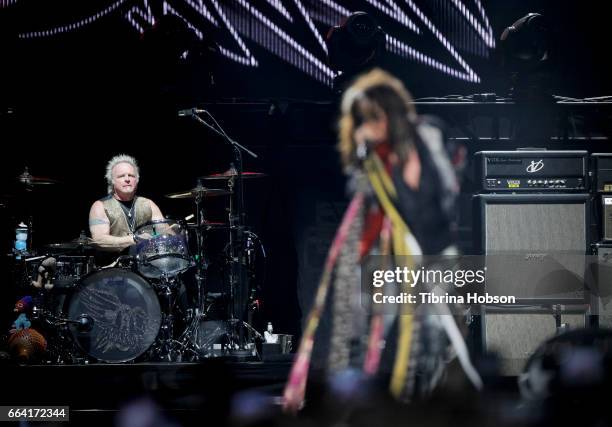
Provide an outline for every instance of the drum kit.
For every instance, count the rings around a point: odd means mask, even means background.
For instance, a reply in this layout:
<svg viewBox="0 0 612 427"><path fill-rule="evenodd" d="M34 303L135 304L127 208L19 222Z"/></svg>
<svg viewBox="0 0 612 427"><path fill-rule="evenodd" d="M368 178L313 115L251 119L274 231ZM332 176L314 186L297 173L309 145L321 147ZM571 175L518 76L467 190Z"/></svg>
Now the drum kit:
<svg viewBox="0 0 612 427"><path fill-rule="evenodd" d="M170 199L192 199L195 205L195 215L187 216L188 220L167 219L148 222L135 230L137 244L130 247L129 254L119 256L112 264L102 267L94 262L99 249L83 234L74 240L46 245L39 251L13 251L14 263L22 273L19 280L20 292L25 288L34 293L31 320L47 339L48 345L44 360L49 363L72 364L99 362L116 363L148 361L172 362L201 360L212 357L226 357L241 360L258 359L258 344L263 338L252 325L252 315L259 303L254 287L256 273L255 258L265 258L265 250L258 236L244 225L240 198L236 190L238 181L264 177L263 173L247 172L240 174L232 167L228 172L200 177L195 188L165 195ZM207 237L212 231L227 233L226 244L220 256L227 281L223 293L212 293L206 284L209 261L206 244ZM228 223L210 223L205 218L203 204L208 197L228 197ZM27 170L18 179L28 187L56 184L56 179L32 176ZM217 309L219 300L224 301L221 318L211 316L214 304Z"/></svg>

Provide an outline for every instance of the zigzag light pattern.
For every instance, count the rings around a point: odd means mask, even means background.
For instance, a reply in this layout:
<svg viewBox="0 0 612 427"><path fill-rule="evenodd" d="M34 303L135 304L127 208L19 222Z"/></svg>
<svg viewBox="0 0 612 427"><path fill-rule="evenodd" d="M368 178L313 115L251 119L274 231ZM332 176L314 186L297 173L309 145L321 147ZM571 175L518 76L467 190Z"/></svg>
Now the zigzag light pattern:
<svg viewBox="0 0 612 427"><path fill-rule="evenodd" d="M307 49L292 36L290 30L283 30L279 24L259 10L250 0L233 0L245 10L248 18L259 22L267 35L256 35L243 25L238 27L227 15L218 0L165 0L162 13L180 15L201 40L204 36L201 22L186 19L177 12L175 5L181 2L191 7L199 17L228 32L240 52L219 44L219 52L231 60L249 67L259 67L259 62L250 51L242 36L245 36L322 83L330 85L335 74L325 63L327 48L321 33L314 24L314 19L329 25L329 20L311 9L325 7L329 16L344 17L350 15L351 11L334 0L265 0L281 16L276 17L295 25L299 21L307 27L321 49L316 54ZM480 78L448 39L431 21L412 0L403 0L404 8L408 8L450 55L459 68L454 67L415 49L404 39L393 33L386 36L386 47L390 52L433 68L438 71L458 79L478 83ZM42 30L19 33L21 39L48 37L76 30L88 25L111 13L124 4L130 2L135 4L125 13L125 17L138 32L144 31L143 24L153 25L155 21L147 0L118 0L93 15L71 23ZM488 48L495 48L495 41L492 29L480 0L473 0L480 17L475 16L465 5L465 0L451 0L452 4L461 14ZM363 0L418 36L423 36L423 31L396 2L401 0ZM287 7L291 1L299 13L292 17ZM0 0L0 7L7 7L19 0ZM290 48L278 48L277 44L284 44ZM308 2L309 9L303 2Z"/></svg>

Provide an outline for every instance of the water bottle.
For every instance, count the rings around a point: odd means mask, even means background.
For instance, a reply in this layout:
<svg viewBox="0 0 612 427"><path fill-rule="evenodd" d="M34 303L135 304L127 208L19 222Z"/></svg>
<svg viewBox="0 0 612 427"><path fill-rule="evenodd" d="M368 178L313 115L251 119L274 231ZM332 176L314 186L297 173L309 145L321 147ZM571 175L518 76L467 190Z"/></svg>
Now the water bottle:
<svg viewBox="0 0 612 427"><path fill-rule="evenodd" d="M273 327L271 322L268 322L266 331L264 331L264 337L265 343L269 343L271 344L276 343L276 341L277 337L274 336L273 331Z"/></svg>
<svg viewBox="0 0 612 427"><path fill-rule="evenodd" d="M14 248L16 256L16 259L21 259L21 255L27 252L28 227L25 223L21 222L15 229L15 239Z"/></svg>

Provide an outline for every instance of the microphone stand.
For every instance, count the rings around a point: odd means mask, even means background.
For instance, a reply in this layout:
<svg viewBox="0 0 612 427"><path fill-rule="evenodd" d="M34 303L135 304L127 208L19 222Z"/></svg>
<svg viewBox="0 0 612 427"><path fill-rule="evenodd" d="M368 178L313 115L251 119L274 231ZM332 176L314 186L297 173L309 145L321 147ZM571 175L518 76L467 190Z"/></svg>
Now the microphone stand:
<svg viewBox="0 0 612 427"><path fill-rule="evenodd" d="M210 113L204 110L191 109L191 116L195 120L220 136L231 145L235 161L231 165L230 171L236 174L228 178L228 185L230 189L230 210L229 219L230 233L229 237L230 257L230 304L229 315L233 333L237 332L237 340L235 335L229 337L231 354L238 357L249 357L250 353L245 344L244 327L252 329L251 325L245 325L245 316L248 294L248 286L245 264L244 232L245 224L243 177L243 166L242 151L254 158L259 158L256 154L228 136ZM195 113L202 111L210 116L219 129L204 120Z"/></svg>

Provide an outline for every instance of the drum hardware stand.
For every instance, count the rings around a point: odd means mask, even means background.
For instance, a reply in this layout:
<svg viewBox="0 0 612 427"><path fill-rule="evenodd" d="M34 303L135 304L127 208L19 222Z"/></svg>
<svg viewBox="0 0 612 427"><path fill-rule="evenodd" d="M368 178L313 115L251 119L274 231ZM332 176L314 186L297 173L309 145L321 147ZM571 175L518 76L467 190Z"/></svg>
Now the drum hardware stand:
<svg viewBox="0 0 612 427"><path fill-rule="evenodd" d="M230 203L229 222L230 232L229 236L230 258L230 275L229 279L230 291L229 323L231 331L228 337L230 355L241 359L252 356L252 352L247 347L247 339L252 342L251 337L245 336L245 330L252 332L253 328L245 322L244 316L247 309L248 287L245 263L245 243L244 238L245 224L243 178L243 162L242 155L243 151L254 158L259 158L256 154L231 138L227 134L208 111L194 108L189 115L195 120L220 136L231 145L234 156L234 161L231 165L230 172L235 175L229 177L228 184L230 191ZM205 113L211 118L216 126L210 124L198 116L197 113Z"/></svg>
<svg viewBox="0 0 612 427"><path fill-rule="evenodd" d="M46 355L47 363L63 364L68 363L88 363L88 359L78 357L81 352L68 330L70 325L75 325L80 331L90 331L93 327L93 319L88 315L83 314L75 320L66 317L54 294L52 293L57 272L55 264L47 267L42 271L37 269L35 276L27 278L29 281L36 280L42 275L42 287L38 289L33 299L31 318L33 322L38 322L44 331L44 335L48 344ZM27 258L25 263L37 260L55 258L62 255L46 255ZM48 284L53 287L47 288Z"/></svg>
<svg viewBox="0 0 612 427"><path fill-rule="evenodd" d="M180 347L182 354L187 351L196 359L200 358L199 346L196 344L200 321L206 318L207 311L205 307L205 300L203 283L205 282L208 265L204 253L204 249L203 234L200 228L203 226L205 217L201 205L204 192L204 188L200 179L198 179L195 191L196 195L194 202L196 211L196 260L195 264L196 268L195 278L196 282L196 306L188 325L176 341L176 344ZM202 189L202 191L197 190Z"/></svg>
<svg viewBox="0 0 612 427"><path fill-rule="evenodd" d="M79 358L80 350L68 332L68 327L75 324L79 330L88 331L93 328L93 319L87 315L82 315L75 320L64 317L54 314L51 310L44 308L40 308L35 304L32 310L32 320L41 322L43 327L48 345L46 353L49 357L47 362L56 364L75 363L88 363L88 358ZM37 296L45 301L45 290L41 290Z"/></svg>
<svg viewBox="0 0 612 427"><path fill-rule="evenodd" d="M174 305L172 279L163 273L161 280L161 292L157 293L165 303L165 310L163 310L163 316L160 328L160 332L158 338L149 352L150 355L161 360L171 362L175 361L178 362L182 361L183 355L186 349L184 344L179 340L174 340Z"/></svg>
<svg viewBox="0 0 612 427"><path fill-rule="evenodd" d="M201 205L203 192L198 192L195 199L196 209L196 233L197 245L196 276L195 274L197 292L196 297L196 306L194 314L193 325L198 325L200 320L206 316L205 303L205 299L203 283L205 282L207 276L208 264L205 257L204 250L204 237L201 228L204 223L205 216ZM203 188L201 180L197 179L197 188Z"/></svg>

